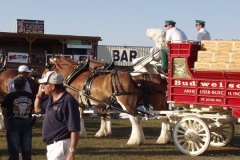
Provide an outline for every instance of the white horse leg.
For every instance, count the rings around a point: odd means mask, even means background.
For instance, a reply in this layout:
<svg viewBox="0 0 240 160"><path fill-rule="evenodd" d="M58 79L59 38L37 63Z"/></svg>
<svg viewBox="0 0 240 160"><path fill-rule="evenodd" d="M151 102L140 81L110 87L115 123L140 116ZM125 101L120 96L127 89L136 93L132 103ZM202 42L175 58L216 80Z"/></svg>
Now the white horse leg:
<svg viewBox="0 0 240 160"><path fill-rule="evenodd" d="M111 118L109 114L106 118L106 136L111 136L112 135L111 122Z"/></svg>
<svg viewBox="0 0 240 160"><path fill-rule="evenodd" d="M167 144L168 142L172 142L172 136L170 131L170 127L169 120L167 117L161 118L162 120L162 124L161 133L156 143L161 144Z"/></svg>
<svg viewBox="0 0 240 160"><path fill-rule="evenodd" d="M99 130L95 135L95 137L102 137L106 136L107 132L106 134L106 117L104 116L105 117L101 117L101 125Z"/></svg>
<svg viewBox="0 0 240 160"><path fill-rule="evenodd" d="M131 122L132 126L132 130L131 135L127 143L127 145L141 145L145 143L145 139L141 124L140 123L140 118L130 115L129 114L129 118Z"/></svg>
<svg viewBox="0 0 240 160"><path fill-rule="evenodd" d="M86 138L87 136L87 135L86 131L85 126L83 115L83 109L80 107L79 111L80 109L80 124L81 130L79 134L80 138Z"/></svg>
<svg viewBox="0 0 240 160"><path fill-rule="evenodd" d="M4 116L3 115L1 111L0 114L0 130L4 130L5 128Z"/></svg>

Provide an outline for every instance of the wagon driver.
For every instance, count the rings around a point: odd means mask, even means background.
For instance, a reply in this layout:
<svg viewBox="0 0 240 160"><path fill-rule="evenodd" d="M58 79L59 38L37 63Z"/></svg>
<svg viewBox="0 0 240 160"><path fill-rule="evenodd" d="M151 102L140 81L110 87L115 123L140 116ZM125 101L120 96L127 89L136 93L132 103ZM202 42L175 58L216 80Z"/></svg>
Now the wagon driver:
<svg viewBox="0 0 240 160"><path fill-rule="evenodd" d="M209 32L204 28L205 26L205 21L199 20L195 20L196 22L196 28L198 32L197 39L198 42L201 42L201 40L211 40L211 38Z"/></svg>
<svg viewBox="0 0 240 160"><path fill-rule="evenodd" d="M162 57L161 62L162 62L161 67L163 72L166 73L168 72L168 45L170 42L173 43L182 43L187 41L187 37L185 33L181 30L176 27L175 26L176 22L175 22L171 20L167 20L166 22L165 20L165 26L167 31L166 34L166 39L165 43L163 43L161 52L162 54L161 59Z"/></svg>

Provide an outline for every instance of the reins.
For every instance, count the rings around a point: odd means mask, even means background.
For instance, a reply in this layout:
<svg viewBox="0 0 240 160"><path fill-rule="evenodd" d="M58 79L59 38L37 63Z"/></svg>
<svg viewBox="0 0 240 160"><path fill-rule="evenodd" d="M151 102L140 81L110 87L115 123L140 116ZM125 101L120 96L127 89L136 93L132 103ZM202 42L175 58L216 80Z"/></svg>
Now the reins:
<svg viewBox="0 0 240 160"><path fill-rule="evenodd" d="M94 71L91 76L87 78L83 86L84 86L82 90L75 89L73 90L78 90L78 93L83 93L84 91L84 96L92 100L94 100L94 98L90 96L91 94L90 90L91 88L92 83L94 80L96 78L101 75L111 74L110 78L111 78L110 82L112 93L112 94L109 98L109 104L113 97L123 95L137 95L137 92L129 92L125 91L119 78L118 71L116 70L112 70L111 72L107 71ZM69 63L71 64L65 63L57 63L57 59L55 57L54 59L50 59L50 60L53 64L55 68L52 68L52 70L56 68L57 71L62 69L61 65L72 65L70 66L76 65L77 67L76 66L70 74L69 73L65 81L65 86L71 89L72 88L73 88L70 84L76 77L79 73L80 71L86 67L86 64L82 66L77 64L75 64ZM87 105L91 105L89 101ZM79 94L80 96L83 94ZM88 63L89 61L85 62ZM130 73L129 76L131 76Z"/></svg>

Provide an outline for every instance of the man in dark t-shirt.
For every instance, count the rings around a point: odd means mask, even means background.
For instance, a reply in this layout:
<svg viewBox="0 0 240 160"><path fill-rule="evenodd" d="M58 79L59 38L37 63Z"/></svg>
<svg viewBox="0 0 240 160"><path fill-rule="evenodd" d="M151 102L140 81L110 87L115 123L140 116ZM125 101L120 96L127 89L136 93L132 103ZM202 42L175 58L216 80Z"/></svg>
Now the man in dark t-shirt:
<svg viewBox="0 0 240 160"><path fill-rule="evenodd" d="M9 158L10 160L19 159L19 150L21 147L23 160L31 160L31 154L32 132L32 127L31 123L32 117L32 111L34 107L34 96L30 93L25 91L26 84L26 80L23 76L19 76L14 79L14 86L16 90L16 91L8 94L4 99L1 106L2 106L2 111L3 115L7 120L7 129L6 134L8 146L8 150Z"/></svg>

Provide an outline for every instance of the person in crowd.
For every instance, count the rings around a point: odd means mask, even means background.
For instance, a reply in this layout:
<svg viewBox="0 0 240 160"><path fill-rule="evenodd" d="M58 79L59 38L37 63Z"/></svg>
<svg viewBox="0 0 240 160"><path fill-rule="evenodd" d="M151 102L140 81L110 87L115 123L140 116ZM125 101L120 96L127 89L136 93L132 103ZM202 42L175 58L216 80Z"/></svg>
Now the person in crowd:
<svg viewBox="0 0 240 160"><path fill-rule="evenodd" d="M63 75L55 71L50 71L45 74L45 77L39 80L39 90L34 103L35 113L42 113L46 115L43 122L42 131L42 137L43 141L47 144L47 159L52 160L52 159L59 160L64 160L75 159L75 150L78 142L80 129L80 113L78 107L78 103L75 99L70 93L65 90L63 83L64 78Z"/></svg>
<svg viewBox="0 0 240 160"><path fill-rule="evenodd" d="M177 23L171 20L167 20L166 22L165 20L165 26L167 31L166 33L166 37L165 41L162 45L161 53L162 55L161 60L162 64L161 65L162 71L163 73L167 73L168 71L168 45L170 42L173 43L182 43L187 41L187 37L185 33L181 30L174 26L177 25L175 24Z"/></svg>
<svg viewBox="0 0 240 160"><path fill-rule="evenodd" d="M208 31L204 28L205 26L205 21L199 20L195 20L196 22L196 28L198 32L197 39L198 42L201 42L201 40L211 40L211 37Z"/></svg>
<svg viewBox="0 0 240 160"><path fill-rule="evenodd" d="M18 76L14 77L9 83L9 88L8 93L10 93L16 91L15 87L14 86L14 81L17 77L22 76L25 78L26 78L28 77L30 72L33 72L25 65L21 65L20 67L19 65L18 72ZM28 81L26 81L26 85L25 90L28 92L32 93L32 89L31 91L30 85Z"/></svg>
<svg viewBox="0 0 240 160"><path fill-rule="evenodd" d="M7 120L6 134L7 140L7 147L9 156L9 160L15 160L19 159L19 152L21 148L22 156L23 160L31 160L31 154L32 132L32 111L34 107L34 96L30 93L26 91L25 90L27 80L22 76L19 76L14 79L14 86L16 90L16 91L7 94L3 101L1 105L2 107L2 111L3 115Z"/></svg>

